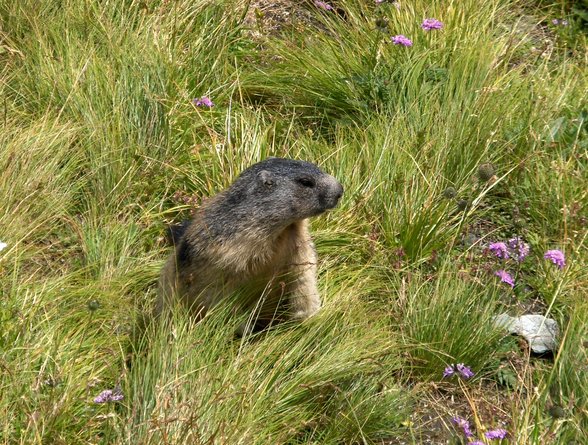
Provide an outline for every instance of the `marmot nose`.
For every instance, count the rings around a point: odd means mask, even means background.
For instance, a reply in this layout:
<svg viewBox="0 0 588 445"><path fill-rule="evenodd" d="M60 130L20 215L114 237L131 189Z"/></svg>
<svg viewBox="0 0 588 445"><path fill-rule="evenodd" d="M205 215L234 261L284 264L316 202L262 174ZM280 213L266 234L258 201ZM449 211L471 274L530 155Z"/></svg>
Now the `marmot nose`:
<svg viewBox="0 0 588 445"><path fill-rule="evenodd" d="M340 199L343 193L343 187L336 178L330 175L325 175L321 186L322 192L319 199L324 209L331 209L335 207Z"/></svg>
<svg viewBox="0 0 588 445"><path fill-rule="evenodd" d="M343 193L344 190L342 185L339 183L337 183L337 186L334 193L334 197L336 202L338 202L341 197L342 197Z"/></svg>
<svg viewBox="0 0 588 445"><path fill-rule="evenodd" d="M338 203L343 194L343 186L333 177L333 182L329 191L328 195L328 201L327 207L331 208L335 207Z"/></svg>

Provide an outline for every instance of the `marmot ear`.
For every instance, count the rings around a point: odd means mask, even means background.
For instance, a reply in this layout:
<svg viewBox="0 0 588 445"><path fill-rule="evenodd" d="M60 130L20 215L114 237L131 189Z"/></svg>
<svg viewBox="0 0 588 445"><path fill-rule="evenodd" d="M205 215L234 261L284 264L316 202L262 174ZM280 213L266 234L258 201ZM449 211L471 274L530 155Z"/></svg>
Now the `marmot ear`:
<svg viewBox="0 0 588 445"><path fill-rule="evenodd" d="M266 170L261 170L257 175L261 183L265 184L264 185L269 187L273 186L275 182L272 173Z"/></svg>

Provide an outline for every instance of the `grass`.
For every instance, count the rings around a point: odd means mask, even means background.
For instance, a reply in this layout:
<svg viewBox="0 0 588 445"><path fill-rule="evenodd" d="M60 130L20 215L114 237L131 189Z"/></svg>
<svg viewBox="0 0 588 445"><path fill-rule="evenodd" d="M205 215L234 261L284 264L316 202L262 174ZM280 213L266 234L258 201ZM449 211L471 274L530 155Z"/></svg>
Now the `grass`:
<svg viewBox="0 0 588 445"><path fill-rule="evenodd" d="M468 418L478 431L502 426L509 431L507 443L582 443L588 440L587 332L588 180L586 40L578 14L567 2L465 1L459 3L413 1L399 6L356 0L337 1L346 18L304 3L313 19L271 34L246 18L246 1L0 1L0 240L8 245L0 253L0 442L8 444L61 443L368 444L460 440L449 419L456 414ZM319 283L325 308L302 325L285 324L243 340L232 337L238 321L222 306L198 324L178 310L170 324L151 327L141 341L133 334L138 319L153 301L157 276L169 249L164 239L165 225L189 216L191 205L223 189L247 166L270 155L311 160L341 180L346 190L339 208L311 222L320 258ZM532 357L525 344L493 328L491 317L501 314L545 313L560 323L560 345L553 357ZM518 235L531 245L531 255L521 264L501 263L486 252L488 243ZM464 362L477 373L472 380L442 379L445 365ZM117 387L125 394L122 402L97 405L92 400L103 390ZM541 257L544 251L557 248L565 252L568 265L561 271ZM497 268L509 268L518 283L513 290L492 274ZM425 33L419 26L425 16L442 20L444 29ZM390 44L390 35L405 34L415 42L409 49ZM489 182L478 178L478 166L491 162L496 174ZM212 109L194 107L191 99L207 95L216 103ZM569 27L553 26L550 19L570 16Z"/></svg>

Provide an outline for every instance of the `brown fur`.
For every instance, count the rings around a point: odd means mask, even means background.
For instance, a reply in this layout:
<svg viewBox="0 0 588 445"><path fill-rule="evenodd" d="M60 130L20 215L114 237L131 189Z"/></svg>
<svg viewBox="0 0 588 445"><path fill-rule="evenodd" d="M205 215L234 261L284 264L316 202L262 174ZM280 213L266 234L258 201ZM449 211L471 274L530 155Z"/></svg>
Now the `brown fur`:
<svg viewBox="0 0 588 445"><path fill-rule="evenodd" d="M302 320L311 316L320 309L321 303L316 283L317 257L309 230L308 216L313 216L335 206L342 193L342 188L335 178L322 172L315 165L299 161L272 159L252 166L242 174L232 187L206 202L189 224L179 242L176 251L168 259L161 273L156 313L160 314L178 297L195 317L201 317L227 295L239 292L241 310L255 309L261 319L278 319L285 318ZM315 181L313 187L299 185L300 178ZM239 330L244 333L247 329L244 324Z"/></svg>

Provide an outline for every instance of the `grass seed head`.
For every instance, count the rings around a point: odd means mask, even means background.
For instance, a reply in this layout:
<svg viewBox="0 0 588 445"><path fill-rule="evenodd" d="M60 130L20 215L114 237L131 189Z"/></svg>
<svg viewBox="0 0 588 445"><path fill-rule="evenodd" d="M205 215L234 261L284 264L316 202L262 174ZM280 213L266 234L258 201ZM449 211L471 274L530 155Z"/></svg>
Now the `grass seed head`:
<svg viewBox="0 0 588 445"><path fill-rule="evenodd" d="M447 199L452 199L456 197L457 196L457 192L455 188L451 186L448 186L443 192L443 197Z"/></svg>
<svg viewBox="0 0 588 445"><path fill-rule="evenodd" d="M100 308L100 303L99 301L94 299L95 300L91 300L87 303L87 307L90 312L94 312Z"/></svg>
<svg viewBox="0 0 588 445"><path fill-rule="evenodd" d="M484 163L484 164L479 165L477 174L479 179L483 182L487 182L491 180L495 174L495 169L493 165L489 163Z"/></svg>
<svg viewBox="0 0 588 445"><path fill-rule="evenodd" d="M470 207L470 203L469 200L465 199L460 199L457 203L458 210L461 211L465 211Z"/></svg>

